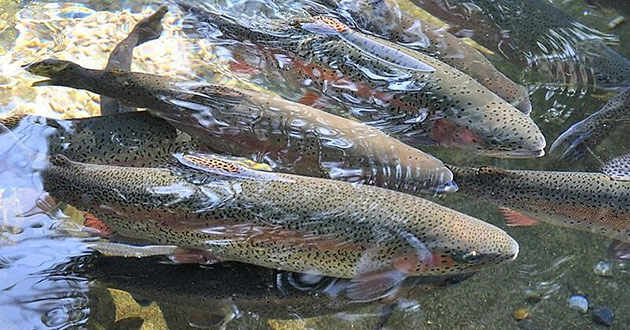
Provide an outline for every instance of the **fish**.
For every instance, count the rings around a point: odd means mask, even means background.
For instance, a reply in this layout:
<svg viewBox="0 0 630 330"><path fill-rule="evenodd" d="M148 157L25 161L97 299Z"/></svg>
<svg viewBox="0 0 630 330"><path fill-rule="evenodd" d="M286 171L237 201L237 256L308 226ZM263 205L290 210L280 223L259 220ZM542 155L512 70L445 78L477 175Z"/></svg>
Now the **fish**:
<svg viewBox="0 0 630 330"><path fill-rule="evenodd" d="M471 77L435 58L383 39L354 30L333 17L319 16L279 20L233 17L201 7L193 7L188 3L178 2L180 6L195 16L205 26L213 26L221 32L220 38L254 44L290 81L292 76L318 89L328 96L351 107L344 114L376 127L412 146L437 145L465 150L488 156L519 158L538 157L544 155L545 138L532 119L496 95Z"/></svg>
<svg viewBox="0 0 630 330"><path fill-rule="evenodd" d="M166 121L147 112L134 112L102 116L66 120L16 113L0 118L0 124L4 125L28 148L46 156L61 154L75 161L100 164L143 167L172 165L178 163L171 155L188 151L209 152L214 151L207 146L201 145L187 134L177 130Z"/></svg>
<svg viewBox="0 0 630 330"><path fill-rule="evenodd" d="M569 160L573 160L581 158L593 149L619 127L626 125L630 120L630 88L626 88L607 102L606 104L597 111L581 121L574 124L559 136L553 143L550 149L550 153L555 153L559 154L560 159Z"/></svg>
<svg viewBox="0 0 630 330"><path fill-rule="evenodd" d="M514 226L533 225L540 221L556 226L594 233L625 243L630 243L630 223L628 217L630 210L630 182L618 178L630 178L630 173L627 166L619 166L628 162L627 158L616 161L604 169L604 173L590 172L507 170L489 166L477 167L466 167L449 165L455 176L462 194L493 203L500 206L508 224Z"/></svg>
<svg viewBox="0 0 630 330"><path fill-rule="evenodd" d="M378 298L408 276L438 276L462 274L513 260L518 256L518 243L501 229L480 220L418 197L377 187L332 180L253 170L208 154L191 153L176 156L183 166L166 168L137 168L73 162L61 154L51 157L49 164L41 173L44 189L53 197L82 211L91 213L115 232L125 237L142 240L154 245L173 245L182 249L172 257L185 262L208 264L229 261L236 261L274 269L355 280L348 294L359 300Z"/></svg>
<svg viewBox="0 0 630 330"><path fill-rule="evenodd" d="M451 30L459 31L511 61L518 67L531 67L535 73L543 75L537 77L553 83L567 83L573 85L592 86L606 90L616 90L630 85L630 61L613 50L606 44L618 42L617 37L597 30L580 23L566 13L544 0L511 0L507 1L483 0L411 0L419 7L453 25Z"/></svg>
<svg viewBox="0 0 630 330"><path fill-rule="evenodd" d="M135 47L152 40L158 39L163 30L161 21L168 11L167 6L162 6L155 12L149 16L144 18L137 23L127 37L118 44L111 53L105 68L107 70L115 70L130 71L133 51ZM110 115L118 113L135 111L132 107L121 107L116 100L106 97L102 97L100 107L101 115Z"/></svg>
<svg viewBox="0 0 630 330"><path fill-rule="evenodd" d="M364 31L378 36L432 56L472 77L497 95L528 115L532 109L527 88L514 82L497 69L487 58L474 48L445 29L423 20L414 17L394 7L384 0L361 0L357 1L335 0L323 0L324 4L341 12L341 16L350 16L355 24Z"/></svg>
<svg viewBox="0 0 630 330"><path fill-rule="evenodd" d="M414 194L423 193L448 193L456 191L456 185L452 181L452 175L440 160L389 136L375 128L304 105L261 92L207 84L188 85L162 76L141 73L86 69L72 62L51 59L47 59L27 66L29 72L51 78L35 85L64 86L86 89L99 94L116 98L125 105L146 108L152 113L165 119L172 125L187 133L202 145L211 147L216 152L250 159L256 162L269 164L273 170L287 173L328 178L373 185Z"/></svg>
<svg viewBox="0 0 630 330"><path fill-rule="evenodd" d="M160 259L152 258L91 257L89 261L83 262L84 266L76 271L77 275L108 287L129 292L131 296L158 303L168 323L170 315L166 311L177 310L177 314L184 314L191 323L206 323L213 320L216 324L225 324L237 318L250 317L264 319L280 319L284 320L303 319L351 311L372 306L376 307L385 302L359 302L343 297L343 291L351 284L348 280L326 277L317 277L296 273L267 269L251 265L231 262L211 265L202 268L187 264L177 265L160 263ZM424 293L455 285L469 278L470 274L452 276L407 278L401 285L400 297L421 298Z"/></svg>

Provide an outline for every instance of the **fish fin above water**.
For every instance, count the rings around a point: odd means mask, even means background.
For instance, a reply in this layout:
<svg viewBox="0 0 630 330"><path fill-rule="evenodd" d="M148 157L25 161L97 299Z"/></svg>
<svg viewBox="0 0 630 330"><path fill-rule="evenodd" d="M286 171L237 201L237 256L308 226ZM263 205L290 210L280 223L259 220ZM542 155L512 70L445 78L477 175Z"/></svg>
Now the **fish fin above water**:
<svg viewBox="0 0 630 330"><path fill-rule="evenodd" d="M540 223L539 221L528 216L524 214L509 208L505 207L500 207L499 209L505 219L506 225L512 227L525 227L534 226Z"/></svg>
<svg viewBox="0 0 630 330"><path fill-rule="evenodd" d="M620 242L622 241L613 240L608 247L607 254L607 258L611 260L624 261L630 261L630 243Z"/></svg>
<svg viewBox="0 0 630 330"><path fill-rule="evenodd" d="M84 211L84 225L87 231L96 235L103 237L110 236L113 232L108 225L98 218L92 214Z"/></svg>
<svg viewBox="0 0 630 330"><path fill-rule="evenodd" d="M409 276L397 270L389 270L391 271L376 272L360 275L354 279L351 280L345 292L347 298L357 302L368 302L394 296L400 287L401 282Z"/></svg>
<svg viewBox="0 0 630 330"><path fill-rule="evenodd" d="M630 181L630 154L617 157L611 160L606 164L602 170L604 174L608 175L611 179L615 180L626 181Z"/></svg>

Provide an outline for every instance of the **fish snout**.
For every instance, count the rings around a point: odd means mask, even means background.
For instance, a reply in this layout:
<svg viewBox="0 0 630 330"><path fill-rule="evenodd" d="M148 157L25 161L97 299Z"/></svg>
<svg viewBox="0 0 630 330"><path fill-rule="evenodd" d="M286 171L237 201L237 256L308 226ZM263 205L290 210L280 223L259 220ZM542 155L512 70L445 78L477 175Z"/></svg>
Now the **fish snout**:
<svg viewBox="0 0 630 330"><path fill-rule="evenodd" d="M519 244L511 237L505 234L505 237L495 240L494 244L488 246L486 245L477 249L472 249L466 252L453 256L454 261L469 265L473 268L477 268L483 266L503 263L514 260L518 257L519 249Z"/></svg>

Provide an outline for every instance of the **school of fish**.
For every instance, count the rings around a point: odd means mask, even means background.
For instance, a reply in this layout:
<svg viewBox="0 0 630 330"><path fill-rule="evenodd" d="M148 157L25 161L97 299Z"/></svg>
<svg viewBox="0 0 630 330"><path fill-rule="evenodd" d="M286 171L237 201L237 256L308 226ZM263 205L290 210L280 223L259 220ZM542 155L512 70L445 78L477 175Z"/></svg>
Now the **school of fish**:
<svg viewBox="0 0 630 330"><path fill-rule="evenodd" d="M29 160L36 153L46 160L40 171L43 189L54 204L68 204L85 214L85 225L104 237L89 246L103 257L86 270L124 290L196 307L216 306L209 318L221 326L234 317L233 309L251 310L255 314L276 318L323 315L358 308L376 300L383 304L415 292L457 283L486 268L516 260L520 247L516 240L499 227L424 198L430 195L459 195L499 206L508 227L542 223L589 232L613 239L614 256L630 260L630 155L611 159L599 172L540 171L448 164L419 148L434 145L472 155L502 158L537 158L545 155L546 138L536 123L525 76L516 79L494 66L490 53L506 58L511 65L552 81L618 92L604 106L560 135L549 149L563 161L587 156L618 127L626 123L630 106L630 61L608 46L616 37L586 26L544 0L411 0L415 5L450 24L446 29L415 17L384 0L314 0L303 15L247 17L201 1L177 1L171 7L189 15L195 35L232 52L231 67L259 82L257 76L282 77L283 85L257 90L131 71L133 48L160 37L169 7L163 6L137 24L114 49L104 69L91 69L71 61L48 57L21 66L31 75L47 78L32 84L39 88L70 88L86 90L101 96L101 116L63 120L16 113L0 117L0 137L14 142ZM217 274L209 281L194 264L183 274L170 265L155 265L155 257L180 263L201 264ZM301 276L319 276L321 283L291 288ZM306 97L289 99L286 88L308 91ZM146 272L162 279L144 282ZM139 278L117 283L119 277ZM195 279L196 287L180 281ZM464 42L462 34L477 43ZM215 289L207 295L206 285Z"/></svg>

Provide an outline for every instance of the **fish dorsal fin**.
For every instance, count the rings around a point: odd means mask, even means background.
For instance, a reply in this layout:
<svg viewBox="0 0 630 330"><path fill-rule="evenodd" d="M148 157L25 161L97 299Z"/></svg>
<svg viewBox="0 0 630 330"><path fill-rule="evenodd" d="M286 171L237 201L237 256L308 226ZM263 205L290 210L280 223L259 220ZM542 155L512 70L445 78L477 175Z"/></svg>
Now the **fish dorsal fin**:
<svg viewBox="0 0 630 330"><path fill-rule="evenodd" d="M490 166L483 166L478 169L478 174L481 175L485 175L489 176L494 175L505 175L507 172L504 170L496 167Z"/></svg>
<svg viewBox="0 0 630 330"><path fill-rule="evenodd" d="M203 171L208 173L231 177L259 179L271 179L275 180L279 179L275 173L268 172L271 168L267 165L258 163L237 157L233 158L208 154L193 153L187 154L177 154L173 155L181 164L187 167Z"/></svg>
<svg viewBox="0 0 630 330"><path fill-rule="evenodd" d="M602 170L604 174L608 175L612 180L630 181L630 154L614 158L607 163Z"/></svg>

